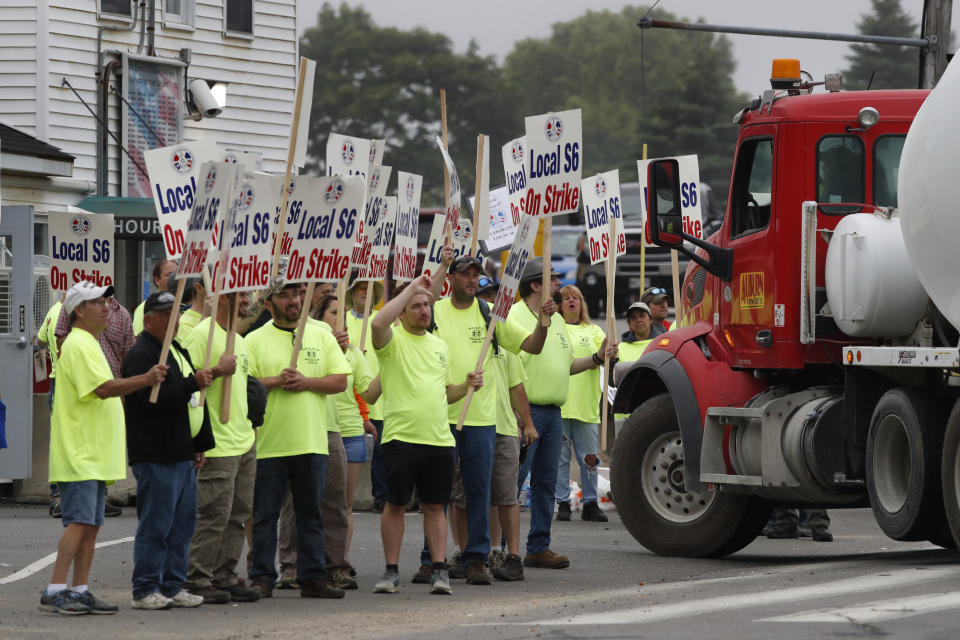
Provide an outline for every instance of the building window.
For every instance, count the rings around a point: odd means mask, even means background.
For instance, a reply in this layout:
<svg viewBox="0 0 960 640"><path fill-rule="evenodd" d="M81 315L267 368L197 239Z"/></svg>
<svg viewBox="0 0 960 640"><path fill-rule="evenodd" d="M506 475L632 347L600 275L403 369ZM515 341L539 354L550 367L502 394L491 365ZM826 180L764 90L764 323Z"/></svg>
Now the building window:
<svg viewBox="0 0 960 640"><path fill-rule="evenodd" d="M132 21L134 16L134 0L98 0L98 17L128 21Z"/></svg>
<svg viewBox="0 0 960 640"><path fill-rule="evenodd" d="M254 21L254 0L224 0L224 34L234 36L249 37L253 37Z"/></svg>
<svg viewBox="0 0 960 640"><path fill-rule="evenodd" d="M195 0L162 0L162 16L164 27L169 28L193 28L195 23Z"/></svg>

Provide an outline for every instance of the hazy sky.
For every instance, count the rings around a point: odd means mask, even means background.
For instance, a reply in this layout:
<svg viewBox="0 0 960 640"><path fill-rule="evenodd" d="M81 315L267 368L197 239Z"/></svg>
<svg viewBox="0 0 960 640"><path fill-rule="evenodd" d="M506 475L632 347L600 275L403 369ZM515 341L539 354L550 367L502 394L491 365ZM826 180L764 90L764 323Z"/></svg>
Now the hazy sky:
<svg viewBox="0 0 960 640"><path fill-rule="evenodd" d="M407 29L417 26L449 35L457 51L463 51L471 39L476 39L482 53L495 55L500 61L511 50L513 43L524 38L550 36L552 23L567 21L589 10L620 10L623 6L649 3L608 0L395 0L345 0L348 5L365 7L377 24ZM861 14L870 10L870 0L683 0L662 0L659 6L682 18L694 20L701 17L710 24L748 26L844 33L854 33ZM848 64L844 57L849 51L849 44L796 39L736 35L727 34L733 45L737 66L734 76L736 87L750 94L757 94L769 86L770 61L774 58L800 58L803 69L810 72L816 80L822 80L825 73L840 71ZM300 32L314 24L323 0L297 0ZM902 0L902 6L919 22L924 0ZM954 2L953 31L960 31L960 2ZM333 0L338 6L342 0Z"/></svg>

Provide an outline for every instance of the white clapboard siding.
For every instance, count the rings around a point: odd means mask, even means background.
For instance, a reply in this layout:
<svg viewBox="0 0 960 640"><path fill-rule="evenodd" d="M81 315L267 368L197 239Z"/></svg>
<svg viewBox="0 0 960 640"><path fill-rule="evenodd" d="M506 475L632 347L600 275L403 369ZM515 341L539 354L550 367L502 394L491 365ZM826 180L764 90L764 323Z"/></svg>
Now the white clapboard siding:
<svg viewBox="0 0 960 640"><path fill-rule="evenodd" d="M32 135L36 135L37 123L36 115L37 105L37 13L36 0L0 0L0 106L0 121Z"/></svg>
<svg viewBox="0 0 960 640"><path fill-rule="evenodd" d="M189 77L228 82L226 107L220 116L197 123L186 119L183 128L184 140L212 139L225 146L261 152L265 171L282 171L285 163L295 87L297 57L295 0L255 0L254 39L223 36L223 0L197 0L194 30L164 28L158 1L156 11L156 54L162 58L177 59L180 48L192 49ZM35 104L36 87L39 82L47 97L47 141L75 156L74 178L92 181L96 180L95 119L70 90L60 85L65 76L92 109L96 104L97 30L100 25L118 26L119 22L97 20L95 0L48 0L42 25L37 22L35 6L20 7L26 0L0 0L0 51L0 120L32 133ZM102 49L136 53L140 34L139 24L135 31L104 31ZM113 139L108 139L108 168L109 195L120 195L120 151ZM110 94L108 116L109 129L120 136L118 97ZM37 79L35 69L11 62L31 63L41 57L46 61L46 79ZM37 32L41 29L47 34L45 51L36 50ZM113 76L110 81L119 91L122 78Z"/></svg>

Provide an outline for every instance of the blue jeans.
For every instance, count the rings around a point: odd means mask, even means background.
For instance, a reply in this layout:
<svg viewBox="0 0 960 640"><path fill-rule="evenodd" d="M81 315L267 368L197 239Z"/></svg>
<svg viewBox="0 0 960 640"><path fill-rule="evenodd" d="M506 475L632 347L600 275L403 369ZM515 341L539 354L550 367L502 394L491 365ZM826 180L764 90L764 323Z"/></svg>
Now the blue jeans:
<svg viewBox="0 0 960 640"><path fill-rule="evenodd" d="M571 447L575 450L576 458L580 471L582 494L582 499L584 503L597 501L598 493L598 475L595 467L591 468L584 461L585 455L598 453L598 425L577 420L563 418L562 423L562 438L557 483L556 498L557 502L570 502L569 476L571 456Z"/></svg>
<svg viewBox="0 0 960 640"><path fill-rule="evenodd" d="M137 483L137 497L136 504L138 521L133 550L134 561L132 581L134 599L140 599L158 591L167 598L176 595L181 589L186 579L189 557L189 544L195 528L197 512L197 483L192 460L173 463L138 462L131 466Z"/></svg>
<svg viewBox="0 0 960 640"><path fill-rule="evenodd" d="M371 475L372 493L375 503L381 505L385 502L387 490L386 477L386 472L382 458L381 447L384 425L383 420L370 420L376 428L378 436L374 445L373 454L371 464Z"/></svg>
<svg viewBox="0 0 960 640"><path fill-rule="evenodd" d="M560 407L555 405L537 405L530 403L530 409L534 425L538 433L538 439L529 446L527 454L519 472L519 484L523 482L529 472L531 476L530 525L527 542L527 553L534 554L549 549L551 525L553 517L562 432Z"/></svg>
<svg viewBox="0 0 960 640"><path fill-rule="evenodd" d="M456 431L456 425L451 424L451 430L456 441L457 460L460 467L462 483L465 496L468 533L467 549L461 550L460 563L465 567L474 562L489 564L490 541L489 532L490 487L493 470L494 454L496 443L496 425L478 426L464 426L461 431ZM421 564L432 564L429 548L425 538L421 556Z"/></svg>
<svg viewBox="0 0 960 640"><path fill-rule="evenodd" d="M301 455L258 459L254 491L253 563L248 577L264 579L272 589L276 583L277 525L288 484L292 495L297 534L297 575L301 583L326 576L324 553L325 540L321 504L326 478L327 454L304 454Z"/></svg>

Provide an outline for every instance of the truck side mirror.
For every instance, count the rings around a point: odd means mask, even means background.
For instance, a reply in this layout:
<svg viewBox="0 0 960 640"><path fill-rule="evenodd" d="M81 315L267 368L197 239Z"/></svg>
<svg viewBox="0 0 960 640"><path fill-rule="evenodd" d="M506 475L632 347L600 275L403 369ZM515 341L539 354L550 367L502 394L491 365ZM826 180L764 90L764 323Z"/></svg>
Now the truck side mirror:
<svg viewBox="0 0 960 640"><path fill-rule="evenodd" d="M678 162L673 159L651 161L647 170L647 208L650 225L651 238L654 243L661 246L677 247L683 244L682 234L683 226L680 189L679 168Z"/></svg>

